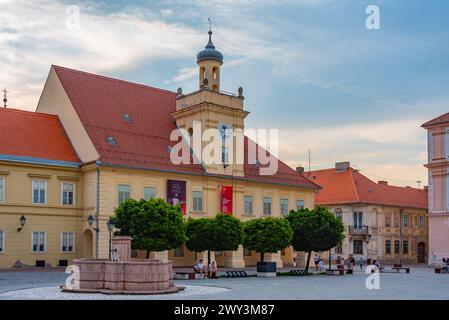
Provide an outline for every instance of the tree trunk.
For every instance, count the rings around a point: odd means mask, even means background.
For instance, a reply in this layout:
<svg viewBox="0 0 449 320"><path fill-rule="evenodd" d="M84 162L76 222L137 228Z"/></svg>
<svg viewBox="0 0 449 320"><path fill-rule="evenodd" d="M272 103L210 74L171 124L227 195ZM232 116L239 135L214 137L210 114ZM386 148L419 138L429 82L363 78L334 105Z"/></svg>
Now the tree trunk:
<svg viewBox="0 0 449 320"><path fill-rule="evenodd" d="M146 250L146 259L149 259L150 255L150 250Z"/></svg>
<svg viewBox="0 0 449 320"><path fill-rule="evenodd" d="M310 261L311 256L311 252L308 252L307 263L306 261L306 266L305 270L307 274L308 273Z"/></svg>
<svg viewBox="0 0 449 320"><path fill-rule="evenodd" d="M207 265L207 274L209 278L211 276L210 272L212 271L208 269L210 268L209 267L211 262L211 252L212 251L208 250L208 255L207 260L208 258Z"/></svg>
<svg viewBox="0 0 449 320"><path fill-rule="evenodd" d="M260 255L260 262L264 262L264 252L261 252Z"/></svg>

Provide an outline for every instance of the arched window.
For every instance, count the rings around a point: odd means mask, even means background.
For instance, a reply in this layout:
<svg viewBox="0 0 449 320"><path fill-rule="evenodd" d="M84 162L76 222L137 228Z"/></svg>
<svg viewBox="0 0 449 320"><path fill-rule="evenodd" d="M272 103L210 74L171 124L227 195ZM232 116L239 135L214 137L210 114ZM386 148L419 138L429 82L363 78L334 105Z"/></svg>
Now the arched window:
<svg viewBox="0 0 449 320"><path fill-rule="evenodd" d="M218 69L219 68L215 67L213 69L213 79L216 79L214 80L218 79Z"/></svg>
<svg viewBox="0 0 449 320"><path fill-rule="evenodd" d="M203 80L205 77L205 67L201 67L200 70L200 80Z"/></svg>

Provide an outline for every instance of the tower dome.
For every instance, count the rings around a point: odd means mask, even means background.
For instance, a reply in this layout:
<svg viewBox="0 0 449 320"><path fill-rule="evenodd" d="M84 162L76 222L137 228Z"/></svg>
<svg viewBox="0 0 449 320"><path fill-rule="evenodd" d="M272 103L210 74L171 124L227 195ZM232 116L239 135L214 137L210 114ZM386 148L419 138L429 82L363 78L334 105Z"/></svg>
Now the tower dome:
<svg viewBox="0 0 449 320"><path fill-rule="evenodd" d="M206 60L215 60L221 62L219 63L223 63L223 57L222 53L215 49L215 47L212 42L211 35L212 37L212 31L208 31L209 37L209 41L204 50L203 50L197 54L197 62L203 61Z"/></svg>

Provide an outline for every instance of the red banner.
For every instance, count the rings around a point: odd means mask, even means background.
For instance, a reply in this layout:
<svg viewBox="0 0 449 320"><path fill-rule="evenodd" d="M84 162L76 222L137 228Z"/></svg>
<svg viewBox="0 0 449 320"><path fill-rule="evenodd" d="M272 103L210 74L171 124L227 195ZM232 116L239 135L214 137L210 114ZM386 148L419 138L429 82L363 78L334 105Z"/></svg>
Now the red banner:
<svg viewBox="0 0 449 320"><path fill-rule="evenodd" d="M232 215L233 211L233 187L231 186L222 186L221 195L221 212Z"/></svg>

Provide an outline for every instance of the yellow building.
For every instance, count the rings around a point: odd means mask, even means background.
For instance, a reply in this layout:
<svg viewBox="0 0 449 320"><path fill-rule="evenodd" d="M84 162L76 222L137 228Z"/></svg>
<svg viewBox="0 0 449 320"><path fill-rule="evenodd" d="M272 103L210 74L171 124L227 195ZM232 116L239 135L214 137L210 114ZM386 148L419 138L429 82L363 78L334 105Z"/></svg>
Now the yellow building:
<svg viewBox="0 0 449 320"><path fill-rule="evenodd" d="M246 137L227 137L227 130L237 131L246 129L244 125L248 112L244 110L244 96L241 88L234 94L220 92L220 80L223 55L213 47L210 31L207 47L196 56L199 67L199 90L188 94L183 94L181 89L173 92L56 66L52 66L36 110L59 120L76 154L73 166L50 166L22 169L23 175L29 179L35 174L47 176L48 201L40 206L26 206L30 194L18 192L28 181L9 179L21 166L16 162L8 162L11 168L1 165L0 172L10 172L3 187L6 192L5 202L0 204L1 213L9 207L9 200L15 198L14 214L0 214L0 230L5 230L3 234L4 247L0 257L0 267L9 267L18 260L33 266L38 258L56 266L62 260L69 260L75 257L107 257L109 253L109 233L106 223L120 202L128 198L134 199L157 197L181 203L186 217L196 218L215 215L218 211L226 211L242 220L266 216L280 216L297 207L314 207L314 196L319 187L301 174L269 155L254 142ZM188 163L176 164L173 160L175 151L181 144L169 137L183 128L190 140L200 139L213 129L220 133L220 154L203 152L209 147L203 139L198 148L188 149ZM220 266L239 267L254 265L259 256L242 248L236 251L216 253L215 258ZM190 266L205 253L195 254L183 247L169 252L153 252L151 256L173 260L174 266ZM76 193L76 203L69 208L58 204L58 195L61 191L57 181L73 180ZM25 231L46 231L43 239L46 250L38 255L30 253L30 239L25 236ZM293 264L296 254L289 248L282 252L266 255L266 261L277 261L279 266ZM73 230L72 254L63 254L58 248L64 230ZM27 218L23 231L17 232L18 219L25 213ZM35 142L34 149L46 148L48 144ZM91 226L87 222L89 215L95 219ZM9 250L9 244L14 245L14 253ZM267 173L273 164L276 170ZM220 161L209 161L211 157ZM61 170L69 171L62 175Z"/></svg>

